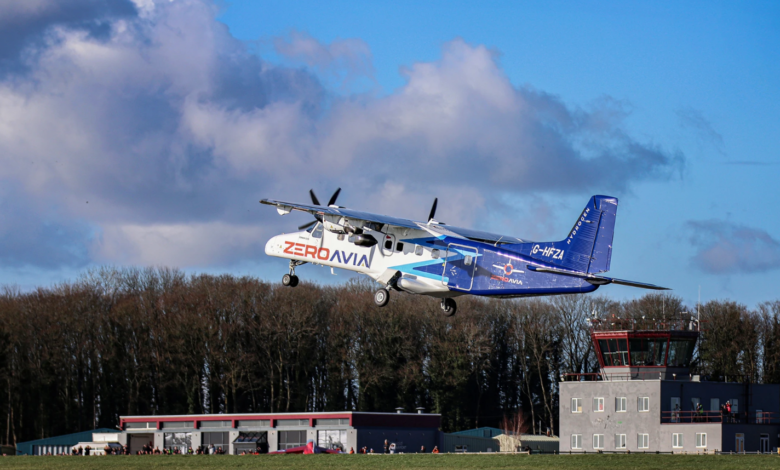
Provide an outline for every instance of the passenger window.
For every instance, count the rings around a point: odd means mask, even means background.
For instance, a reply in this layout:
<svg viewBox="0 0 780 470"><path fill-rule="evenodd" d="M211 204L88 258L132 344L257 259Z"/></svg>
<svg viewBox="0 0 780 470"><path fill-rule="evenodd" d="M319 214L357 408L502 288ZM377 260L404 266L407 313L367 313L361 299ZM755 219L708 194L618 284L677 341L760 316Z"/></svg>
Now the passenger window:
<svg viewBox="0 0 780 470"><path fill-rule="evenodd" d="M339 241L343 241L345 237L345 234L341 233L343 234L338 234L337 238Z"/></svg>
<svg viewBox="0 0 780 470"><path fill-rule="evenodd" d="M439 257L439 250L437 249L433 249L431 252L432 258L434 259L438 259Z"/></svg>
<svg viewBox="0 0 780 470"><path fill-rule="evenodd" d="M423 253L423 247L419 245L418 244L415 248L415 254L419 256L421 256Z"/></svg>
<svg viewBox="0 0 780 470"><path fill-rule="evenodd" d="M466 266L470 266L472 262L472 256L468 255L466 257L465 255L464 263Z"/></svg>
<svg viewBox="0 0 780 470"><path fill-rule="evenodd" d="M396 251L402 252L404 244L400 242L399 241L396 245Z"/></svg>
<svg viewBox="0 0 780 470"><path fill-rule="evenodd" d="M392 240L386 240L384 245L385 249L392 250Z"/></svg>

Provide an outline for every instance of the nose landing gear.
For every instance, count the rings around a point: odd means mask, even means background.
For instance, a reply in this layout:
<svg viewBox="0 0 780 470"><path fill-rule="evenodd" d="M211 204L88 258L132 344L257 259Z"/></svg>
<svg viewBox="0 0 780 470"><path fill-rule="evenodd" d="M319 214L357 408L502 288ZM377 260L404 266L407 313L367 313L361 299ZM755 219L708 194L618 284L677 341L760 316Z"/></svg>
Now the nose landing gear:
<svg viewBox="0 0 780 470"><path fill-rule="evenodd" d="M289 267L290 271L289 274L285 274L282 279L282 283L284 286L293 287L297 286L299 282L299 278L295 274L295 267L305 264L307 262L300 261L290 260Z"/></svg>
<svg viewBox="0 0 780 470"><path fill-rule="evenodd" d="M284 286L293 287L297 286L299 282L299 278L295 275L288 274L284 274L282 279L282 283Z"/></svg>
<svg viewBox="0 0 780 470"><path fill-rule="evenodd" d="M446 298L441 300L441 308L445 316L450 317L456 314L457 308L456 301L451 298Z"/></svg>

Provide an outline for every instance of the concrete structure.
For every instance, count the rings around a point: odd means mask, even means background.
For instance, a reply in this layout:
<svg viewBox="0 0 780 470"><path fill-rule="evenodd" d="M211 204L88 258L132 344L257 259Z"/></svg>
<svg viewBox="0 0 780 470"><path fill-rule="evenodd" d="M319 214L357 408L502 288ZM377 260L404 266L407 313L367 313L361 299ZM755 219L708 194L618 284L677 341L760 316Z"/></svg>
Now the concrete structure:
<svg viewBox="0 0 780 470"><path fill-rule="evenodd" d="M429 451L435 446L440 444L440 415L417 413L324 412L320 413L211 414L203 415L149 416L130 416L120 417L121 432L119 442L127 445L133 455L145 445L151 443L152 447L160 449L178 447L186 452L187 448L207 447L222 448L226 453L239 454L244 451L253 452L257 450L262 453L304 445L310 440L314 440L319 446L347 451L352 447L357 451L364 446L379 453L383 451L384 440L393 445L396 452L418 452L423 445Z"/></svg>
<svg viewBox="0 0 780 470"><path fill-rule="evenodd" d="M602 368L599 374L572 374L562 377L559 405L561 452L581 452L608 451L697 453L718 451L725 452L776 452L780 438L780 385L761 385L744 382L705 381L690 374L689 366L698 332L695 324L655 326L651 329L628 329L618 321L607 324L594 324L592 339ZM732 412L726 413L721 407L728 402Z"/></svg>
<svg viewBox="0 0 780 470"><path fill-rule="evenodd" d="M18 443L16 449L18 455L58 455L70 453L72 448L78 445L79 442L92 441L93 437L93 433L118 433L118 429L102 428L93 430L53 437ZM101 444L101 449L106 444Z"/></svg>

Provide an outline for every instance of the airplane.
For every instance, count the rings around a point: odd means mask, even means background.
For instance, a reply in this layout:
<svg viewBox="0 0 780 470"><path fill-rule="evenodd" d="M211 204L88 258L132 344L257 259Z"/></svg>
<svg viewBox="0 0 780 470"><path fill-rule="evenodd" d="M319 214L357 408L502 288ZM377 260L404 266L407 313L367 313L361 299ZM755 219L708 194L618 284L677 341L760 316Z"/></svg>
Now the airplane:
<svg viewBox="0 0 780 470"><path fill-rule="evenodd" d="M321 205L313 190L309 191L312 204L301 204L265 199L259 203L275 206L279 214L286 215L293 211L309 212L316 219L299 227L297 232L274 236L266 243L265 252L270 256L289 259L289 273L282 277L282 285L295 287L299 281L294 269L307 263L343 269L367 275L382 286L374 292L374 301L379 308L388 304L391 290L440 298L443 315L452 316L458 311L454 297L466 295L506 298L594 292L602 285L615 284L655 290L670 290L655 285L607 277L600 274L610 269L614 228L618 202L617 198L597 195L591 198L563 240L550 242L533 242L510 236L451 226L435 219L438 197L434 201L426 222L405 219L359 211L335 205L342 188L338 188L325 206Z"/></svg>

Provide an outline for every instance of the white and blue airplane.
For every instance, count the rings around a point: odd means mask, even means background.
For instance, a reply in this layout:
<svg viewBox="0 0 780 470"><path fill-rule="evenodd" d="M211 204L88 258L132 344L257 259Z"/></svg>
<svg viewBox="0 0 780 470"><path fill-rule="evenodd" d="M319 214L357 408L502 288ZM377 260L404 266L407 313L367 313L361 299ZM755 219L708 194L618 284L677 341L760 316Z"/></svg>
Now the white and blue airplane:
<svg viewBox="0 0 780 470"><path fill-rule="evenodd" d="M456 227L435 220L437 198L433 203L427 223L353 210L334 204L340 192L340 187L326 205L321 205L311 190L312 205L264 199L260 203L276 206L278 213L284 216L294 210L312 213L316 220L297 228L301 231L272 237L265 246L266 255L289 259L289 273L283 276L282 285L293 287L299 283L294 268L307 263L343 269L367 275L383 286L374 292L374 302L381 307L388 303L390 289L440 298L442 311L448 316L454 315L457 308L454 297L471 295L507 298L593 292L602 285L615 284L649 289L668 290L659 286L607 277L600 274L609 271L618 199L606 196L593 196L564 240L551 242L530 242L515 237Z"/></svg>

